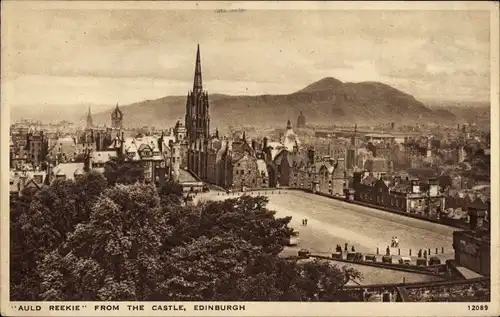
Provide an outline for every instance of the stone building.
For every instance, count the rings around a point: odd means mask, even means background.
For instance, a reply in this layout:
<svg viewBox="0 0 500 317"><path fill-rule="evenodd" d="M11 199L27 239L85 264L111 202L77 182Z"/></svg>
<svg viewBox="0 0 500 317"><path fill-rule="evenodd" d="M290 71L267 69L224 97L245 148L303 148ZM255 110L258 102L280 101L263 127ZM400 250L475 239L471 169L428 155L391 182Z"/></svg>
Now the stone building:
<svg viewBox="0 0 500 317"><path fill-rule="evenodd" d="M115 129L119 129L123 128L123 113L119 107L117 103L115 108L111 114L111 127Z"/></svg>
<svg viewBox="0 0 500 317"><path fill-rule="evenodd" d="M45 159L48 153L48 142L45 136L43 131L36 130L36 131L32 130L27 135L28 139L27 144L28 158L28 162L30 162L33 167L40 167L42 163Z"/></svg>
<svg viewBox="0 0 500 317"><path fill-rule="evenodd" d="M328 158L321 162L318 163L319 167L317 178L317 184L316 191L323 193L333 195L332 184L332 178L335 167L335 164L333 159Z"/></svg>
<svg viewBox="0 0 500 317"><path fill-rule="evenodd" d="M302 128L306 128L306 119L302 111L301 110L297 120L297 127L298 129Z"/></svg>
<svg viewBox="0 0 500 317"><path fill-rule="evenodd" d="M187 97L185 123L188 141L187 158L187 166L188 170L196 175L204 181L207 177L207 168L209 132L210 125L209 106L208 93L203 90L201 66L200 49L198 44L196 60L193 90L189 92Z"/></svg>
<svg viewBox="0 0 500 317"><path fill-rule="evenodd" d="M187 165L188 159L188 150L189 144L187 138L186 139L187 134L187 130L183 123L179 120L178 120L173 130L173 131L175 138L175 142L179 145L180 161L180 168L184 169L188 167Z"/></svg>
<svg viewBox="0 0 500 317"><path fill-rule="evenodd" d="M344 191L346 187L347 174L346 172L345 159L343 158L337 158L332 176L332 194L338 196L342 196L344 195Z"/></svg>
<svg viewBox="0 0 500 317"><path fill-rule="evenodd" d="M28 136L30 129L27 127L15 127L17 128L11 128L10 138L11 136L10 150L12 151L10 164L12 169L19 169L26 164L28 164L30 159L30 154L28 150Z"/></svg>
<svg viewBox="0 0 500 317"><path fill-rule="evenodd" d="M210 138L208 143L207 158L207 182L213 184L217 184L218 180L217 176L218 174L217 170L219 166L220 156L218 154L222 147L222 141L219 139L217 131L216 135Z"/></svg>
<svg viewBox="0 0 500 317"><path fill-rule="evenodd" d="M256 180L257 178L257 182L258 186L256 187L264 188L268 188L269 186L269 176L267 164L263 159L258 159L256 160L258 173Z"/></svg>
<svg viewBox="0 0 500 317"><path fill-rule="evenodd" d="M403 212L418 214L425 216L437 218L440 210L444 209L445 203L445 198L435 179L431 179L426 185L416 179L403 180L399 177L380 176L376 178L373 174L366 171L354 173L353 190L354 188L354 200L363 202Z"/></svg>
<svg viewBox="0 0 500 317"><path fill-rule="evenodd" d="M249 188L260 188L260 184L257 183L257 179L260 175L257 163L257 159L254 151L248 143L246 139L245 133L243 133L243 137L240 139L234 140L227 149L225 157L226 161L230 164L225 164L226 168L230 168L226 175L226 183L229 183L234 189Z"/></svg>

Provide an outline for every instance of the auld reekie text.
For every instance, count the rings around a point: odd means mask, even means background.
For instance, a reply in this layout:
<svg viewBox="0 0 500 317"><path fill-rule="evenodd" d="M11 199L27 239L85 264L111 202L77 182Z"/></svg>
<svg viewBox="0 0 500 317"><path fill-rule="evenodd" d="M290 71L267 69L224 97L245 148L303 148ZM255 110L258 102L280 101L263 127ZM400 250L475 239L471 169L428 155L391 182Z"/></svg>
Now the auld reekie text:
<svg viewBox="0 0 500 317"><path fill-rule="evenodd" d="M49 311L80 311L82 307L81 305L49 305L48 308ZM17 307L15 306L13 307L19 311L41 311L42 307L39 305L29 306L31 305L21 305Z"/></svg>

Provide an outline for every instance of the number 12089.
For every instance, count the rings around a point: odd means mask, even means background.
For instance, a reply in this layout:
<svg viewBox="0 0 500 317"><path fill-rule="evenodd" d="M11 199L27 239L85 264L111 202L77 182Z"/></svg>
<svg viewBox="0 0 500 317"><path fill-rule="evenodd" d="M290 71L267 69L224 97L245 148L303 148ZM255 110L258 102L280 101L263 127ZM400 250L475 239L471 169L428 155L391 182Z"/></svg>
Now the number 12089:
<svg viewBox="0 0 500 317"><path fill-rule="evenodd" d="M488 305L468 305L468 309L471 311L484 311L488 310Z"/></svg>

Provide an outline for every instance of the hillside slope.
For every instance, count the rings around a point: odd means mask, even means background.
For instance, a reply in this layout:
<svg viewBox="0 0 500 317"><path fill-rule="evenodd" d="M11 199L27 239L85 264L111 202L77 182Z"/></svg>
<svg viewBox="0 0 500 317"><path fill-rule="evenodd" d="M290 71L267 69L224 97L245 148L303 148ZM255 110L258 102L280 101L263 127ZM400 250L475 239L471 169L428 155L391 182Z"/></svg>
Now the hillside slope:
<svg viewBox="0 0 500 317"><path fill-rule="evenodd" d="M413 123L417 120L452 121L456 119L455 115L444 109L437 111L428 108L412 96L383 83L375 82L344 83L334 78L326 77L294 93L287 95L235 96L216 94L209 96L210 101L211 125L222 127L243 125L260 127L269 126L282 126L288 118L294 123L302 110L308 123L321 124L352 123L377 123L394 121L400 123ZM124 114L124 125L129 126L142 126L146 125L165 126L172 126L177 119L184 120L186 96L170 96L154 100L149 100L122 107ZM110 111L94 115L94 121L100 124L109 123Z"/></svg>

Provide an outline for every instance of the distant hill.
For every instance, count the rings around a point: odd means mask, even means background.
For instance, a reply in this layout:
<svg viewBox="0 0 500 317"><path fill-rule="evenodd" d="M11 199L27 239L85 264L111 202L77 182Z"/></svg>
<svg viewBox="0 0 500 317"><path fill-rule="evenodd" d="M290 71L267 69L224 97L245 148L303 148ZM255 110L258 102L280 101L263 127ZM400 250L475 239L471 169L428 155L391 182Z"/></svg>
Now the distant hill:
<svg viewBox="0 0 500 317"><path fill-rule="evenodd" d="M473 101L445 101L427 100L423 102L427 105L426 106L438 113L445 111L453 114L457 118L457 122L462 123L472 123L477 120L479 124L490 124L491 106L489 102Z"/></svg>
<svg viewBox="0 0 500 317"><path fill-rule="evenodd" d="M230 126L251 126L260 127L283 126L289 118L294 124L297 117L302 110L308 123L315 124L350 123L385 123L394 121L400 123L413 123L417 120L422 120L454 122L457 116L446 109L431 109L412 96L383 83L377 82L343 83L333 77L326 77L292 94L283 95L237 96L214 94L209 96L210 102L211 126L224 128ZM154 100L148 100L122 107L124 114L124 125L129 126L142 126L146 125L165 126L172 126L177 119L184 121L186 96L169 96ZM110 123L110 110L94 115L94 122L101 124Z"/></svg>

